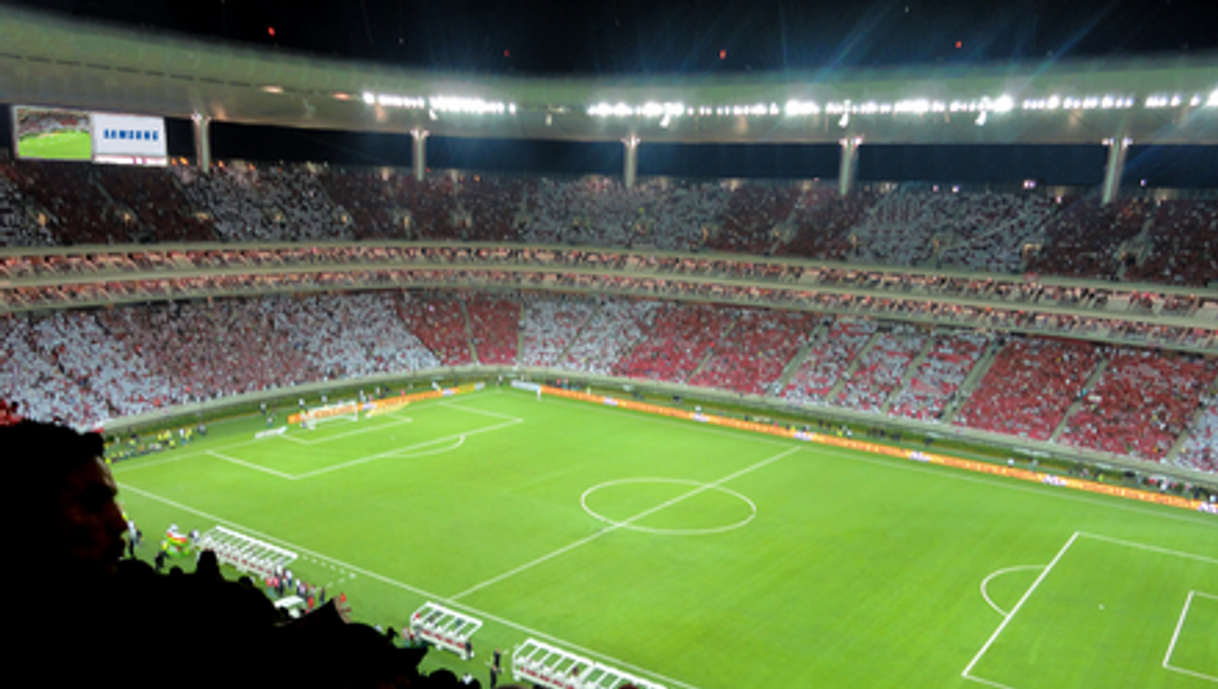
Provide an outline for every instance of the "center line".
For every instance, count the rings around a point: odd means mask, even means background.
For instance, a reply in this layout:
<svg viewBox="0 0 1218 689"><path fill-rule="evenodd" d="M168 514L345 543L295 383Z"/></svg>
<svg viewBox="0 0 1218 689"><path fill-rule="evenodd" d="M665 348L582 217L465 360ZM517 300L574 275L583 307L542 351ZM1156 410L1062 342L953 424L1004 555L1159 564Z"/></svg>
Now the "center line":
<svg viewBox="0 0 1218 689"><path fill-rule="evenodd" d="M450 597L454 601L511 577L597 539L602 536L624 527L673 505L779 460L803 448L793 447L783 452L708 484L703 485L658 505L637 514L621 522L609 526L596 533L532 560L493 578L486 580Z"/></svg>

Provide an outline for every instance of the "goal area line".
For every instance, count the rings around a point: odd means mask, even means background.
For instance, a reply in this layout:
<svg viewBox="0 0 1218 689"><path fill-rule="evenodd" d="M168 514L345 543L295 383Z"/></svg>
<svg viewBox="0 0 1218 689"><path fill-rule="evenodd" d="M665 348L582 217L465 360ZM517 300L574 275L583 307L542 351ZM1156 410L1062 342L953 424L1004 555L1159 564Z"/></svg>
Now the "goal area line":
<svg viewBox="0 0 1218 689"><path fill-rule="evenodd" d="M1075 531L1015 605L1004 617L998 627L964 669L961 674L963 678L998 689L1019 689L1019 688L974 674L974 669L1006 629L1009 624L1074 544L1081 538L1132 548L1161 555L1179 557L1218 566L1218 559L1186 552L1080 531ZM1218 678L1188 670L1179 670L1167 666L1186 618L1188 607L1196 592L1191 592L1181 614L1169 647L1167 655L1162 662L1164 668L1218 683ZM1218 596L1201 593L1202 597L1218 599Z"/></svg>

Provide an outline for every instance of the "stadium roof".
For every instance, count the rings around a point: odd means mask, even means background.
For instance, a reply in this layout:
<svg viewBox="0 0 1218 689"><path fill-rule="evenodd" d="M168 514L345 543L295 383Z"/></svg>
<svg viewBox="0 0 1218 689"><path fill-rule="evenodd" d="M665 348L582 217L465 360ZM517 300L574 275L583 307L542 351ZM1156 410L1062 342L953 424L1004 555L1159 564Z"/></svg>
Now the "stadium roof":
<svg viewBox="0 0 1218 689"><path fill-rule="evenodd" d="M697 143L833 143L849 137L883 144L1097 144L1107 138L1128 138L1139 144L1218 145L1218 56L1074 61L718 75L601 78L476 76L402 69L159 35L4 8L0 10L0 99L12 103L183 117L199 113L219 121L287 127L401 133L420 128L440 136L596 141L637 137L646 142Z"/></svg>

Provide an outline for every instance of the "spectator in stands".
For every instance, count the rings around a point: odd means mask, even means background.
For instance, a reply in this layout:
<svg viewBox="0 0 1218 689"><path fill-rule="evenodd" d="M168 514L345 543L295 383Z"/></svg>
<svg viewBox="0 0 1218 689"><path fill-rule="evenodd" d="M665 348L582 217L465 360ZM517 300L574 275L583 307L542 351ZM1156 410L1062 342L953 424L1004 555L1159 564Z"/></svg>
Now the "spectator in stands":
<svg viewBox="0 0 1218 689"><path fill-rule="evenodd" d="M397 650L368 626L347 624L334 604L293 623L285 623L267 597L246 579L231 583L218 576L218 568L203 566L197 574L162 577L140 561L121 561L126 524L116 500L118 489L102 457L103 441L98 434L81 434L64 427L27 421L0 429L0 445L27 454L14 457L8 468L28 500L9 502L10 524L20 519L23 528L15 530L22 559L38 568L12 600L10 622L17 626L15 658L31 659L57 657L62 661L38 668L38 682L59 686L164 686L165 680L159 665L141 672L117 661L134 653L160 661L183 658L172 679L178 686L375 686L418 677L416 667L424 651ZM344 664L267 663L269 658L310 657L342 657ZM64 632L87 635L87 643L68 642Z"/></svg>

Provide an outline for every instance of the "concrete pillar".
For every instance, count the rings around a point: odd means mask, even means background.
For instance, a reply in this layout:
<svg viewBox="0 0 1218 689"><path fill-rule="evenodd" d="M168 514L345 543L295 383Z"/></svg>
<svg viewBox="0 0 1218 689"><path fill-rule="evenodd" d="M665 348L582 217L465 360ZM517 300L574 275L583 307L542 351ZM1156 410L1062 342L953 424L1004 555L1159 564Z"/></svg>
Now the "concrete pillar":
<svg viewBox="0 0 1218 689"><path fill-rule="evenodd" d="M419 129L415 129L410 132L413 139L412 156L412 166L414 177L417 181L421 182L425 179L426 165L426 140L429 135L428 131Z"/></svg>
<svg viewBox="0 0 1218 689"><path fill-rule="evenodd" d="M205 173L209 172L211 165L211 156L209 126L212 118L195 112L192 116L194 139L194 150L198 169Z"/></svg>
<svg viewBox="0 0 1218 689"><path fill-rule="evenodd" d="M853 190L857 177L858 155L858 148L862 141L861 137L850 137L840 141L842 148L841 159L839 171L839 191L841 196L848 196Z"/></svg>
<svg viewBox="0 0 1218 689"><path fill-rule="evenodd" d="M634 135L622 140L625 147L623 177L624 185L627 189L632 188L635 184L637 173L637 151L641 140Z"/></svg>
<svg viewBox="0 0 1218 689"><path fill-rule="evenodd" d="M1102 189L1102 205L1108 205L1117 199L1119 192L1119 186L1125 164L1127 150L1133 139L1128 138L1116 139L1104 139L1103 143L1109 148L1105 170L1105 176Z"/></svg>

